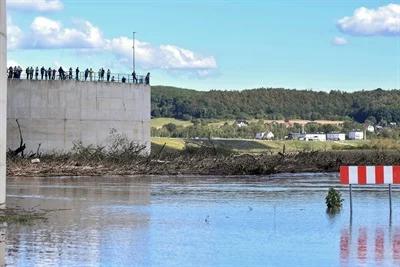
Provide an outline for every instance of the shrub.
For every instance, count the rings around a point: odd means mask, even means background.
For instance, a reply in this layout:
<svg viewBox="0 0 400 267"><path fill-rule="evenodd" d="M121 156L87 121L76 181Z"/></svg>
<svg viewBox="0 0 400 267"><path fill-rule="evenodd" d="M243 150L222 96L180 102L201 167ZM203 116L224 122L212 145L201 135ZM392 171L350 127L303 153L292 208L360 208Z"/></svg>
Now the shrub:
<svg viewBox="0 0 400 267"><path fill-rule="evenodd" d="M343 200L341 196L341 193L333 188L334 187L331 187L328 192L327 196L326 196L325 200L327 207L327 211L330 212L336 212L340 210L341 209Z"/></svg>

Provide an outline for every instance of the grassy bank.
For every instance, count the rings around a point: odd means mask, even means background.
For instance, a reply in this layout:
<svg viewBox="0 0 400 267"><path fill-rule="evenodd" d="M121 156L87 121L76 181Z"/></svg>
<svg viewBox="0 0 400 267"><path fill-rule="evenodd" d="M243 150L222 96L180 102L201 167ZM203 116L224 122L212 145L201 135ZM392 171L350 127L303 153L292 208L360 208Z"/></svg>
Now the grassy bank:
<svg viewBox="0 0 400 267"><path fill-rule="evenodd" d="M199 146L205 145L210 146L215 146L221 148L228 149L238 153L245 153L254 154L267 153L290 152L313 151L328 151L351 150L400 150L400 144L398 141L390 139L362 140L330 141L308 141L310 142L294 140L275 140L271 141L263 140L237 139L220 139L209 141L205 140L201 140L177 138L153 137L152 140L153 147L156 148L165 144L167 149L181 151L185 148L186 145Z"/></svg>

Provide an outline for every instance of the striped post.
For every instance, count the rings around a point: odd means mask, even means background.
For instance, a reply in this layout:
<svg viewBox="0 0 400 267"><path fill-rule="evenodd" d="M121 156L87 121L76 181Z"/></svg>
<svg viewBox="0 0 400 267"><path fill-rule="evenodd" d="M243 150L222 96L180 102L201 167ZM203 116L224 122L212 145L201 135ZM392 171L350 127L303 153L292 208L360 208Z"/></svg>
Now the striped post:
<svg viewBox="0 0 400 267"><path fill-rule="evenodd" d="M340 166L340 180L341 184L348 184L350 193L350 214L352 215L352 184L361 185L367 185L365 184L374 185L382 185L387 184L389 187L389 198L390 218L392 213L392 184L400 184L400 166L387 166L380 165L376 166Z"/></svg>

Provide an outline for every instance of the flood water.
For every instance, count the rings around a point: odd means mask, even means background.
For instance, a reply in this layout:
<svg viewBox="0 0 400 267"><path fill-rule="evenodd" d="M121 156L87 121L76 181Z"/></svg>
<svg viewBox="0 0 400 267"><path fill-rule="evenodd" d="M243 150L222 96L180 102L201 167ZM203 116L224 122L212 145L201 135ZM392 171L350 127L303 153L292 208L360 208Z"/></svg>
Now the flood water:
<svg viewBox="0 0 400 267"><path fill-rule="evenodd" d="M11 266L308 266L400 266L400 191L393 187L393 213L390 225L387 188L382 187L356 188L353 192L353 217L350 225L347 187L339 187L337 174L282 174L268 177L119 177L63 178L8 178L7 206L55 210L48 214L48 221L29 225L8 225L1 228L2 240L0 248L0 260ZM343 210L337 216L327 216L324 200L330 185L340 188L345 199Z"/></svg>

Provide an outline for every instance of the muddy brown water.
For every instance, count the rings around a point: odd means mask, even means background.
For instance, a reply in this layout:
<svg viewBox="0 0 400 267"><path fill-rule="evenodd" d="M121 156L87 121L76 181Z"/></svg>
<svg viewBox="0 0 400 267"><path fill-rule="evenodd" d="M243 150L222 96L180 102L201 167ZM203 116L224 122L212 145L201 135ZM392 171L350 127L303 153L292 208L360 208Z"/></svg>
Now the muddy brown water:
<svg viewBox="0 0 400 267"><path fill-rule="evenodd" d="M35 208L57 210L48 214L48 221L30 225L4 225L1 229L0 257L2 262L10 266L320 266L398 266L400 262L400 192L395 186L393 193L393 213L390 224L388 206L388 196L386 187L356 188L353 195L354 214L350 225L347 187L339 186L336 173L321 174L284 174L262 177L173 177L163 176L141 177L8 178L7 199L9 207ZM325 211L324 199L330 185L341 189L345 200L342 212L334 216L328 216Z"/></svg>

